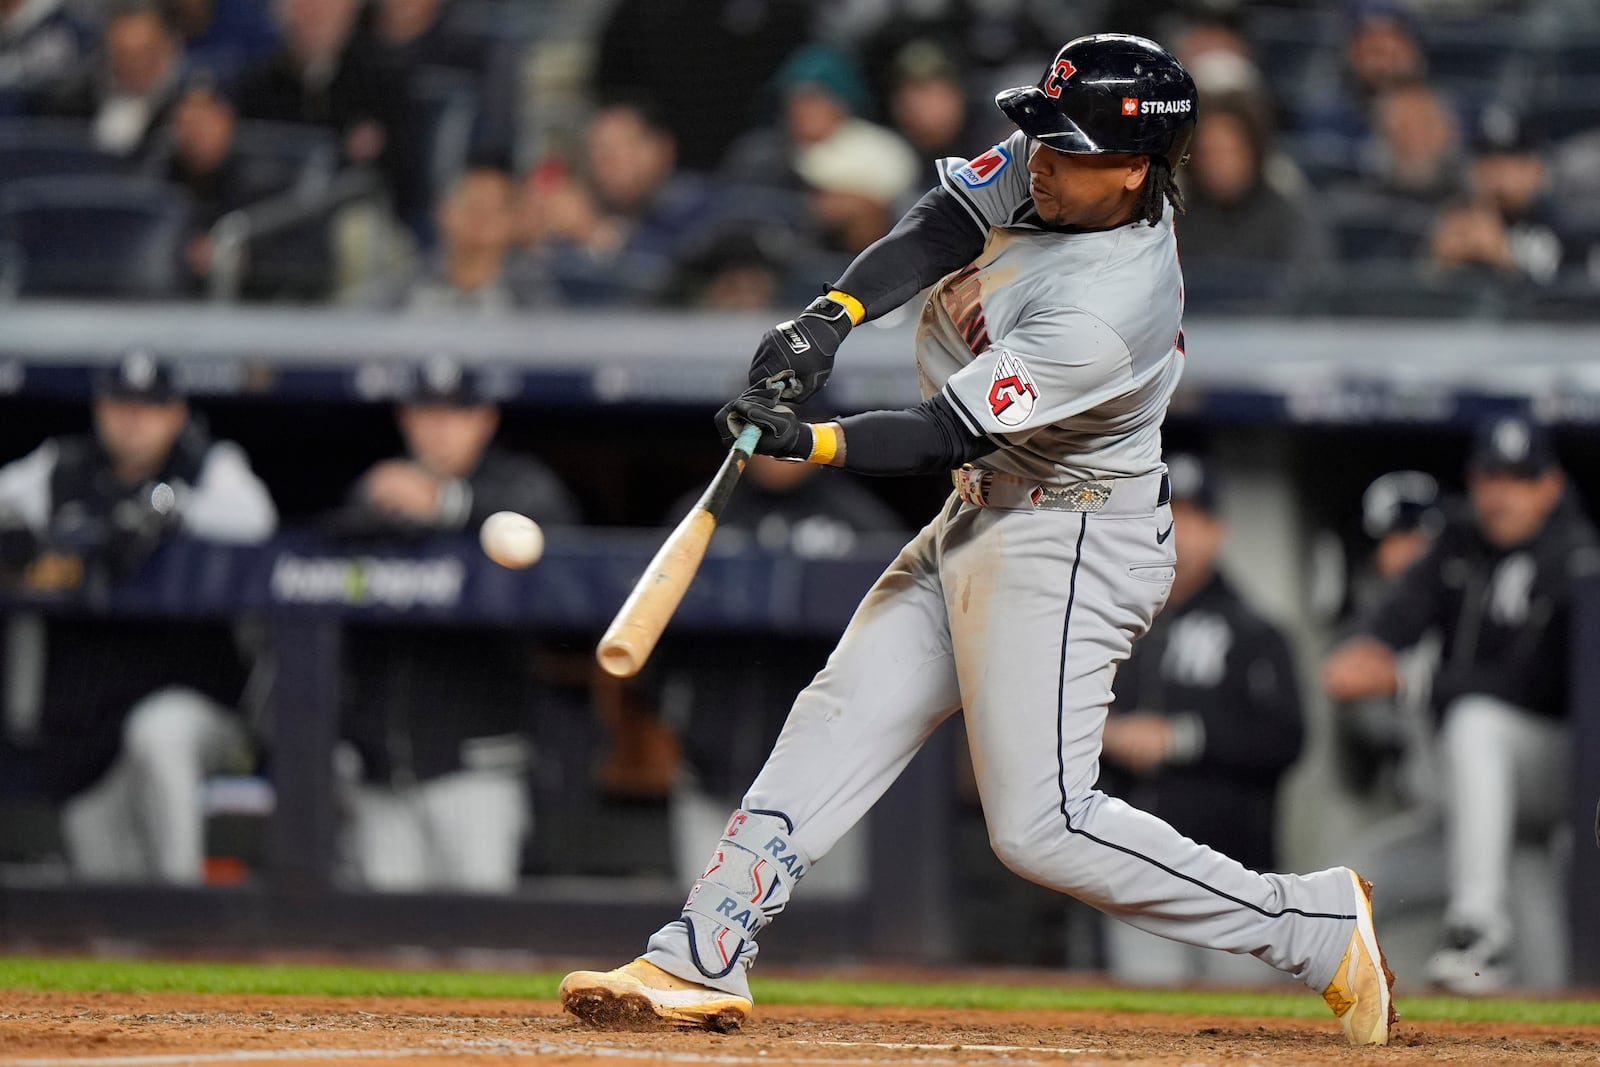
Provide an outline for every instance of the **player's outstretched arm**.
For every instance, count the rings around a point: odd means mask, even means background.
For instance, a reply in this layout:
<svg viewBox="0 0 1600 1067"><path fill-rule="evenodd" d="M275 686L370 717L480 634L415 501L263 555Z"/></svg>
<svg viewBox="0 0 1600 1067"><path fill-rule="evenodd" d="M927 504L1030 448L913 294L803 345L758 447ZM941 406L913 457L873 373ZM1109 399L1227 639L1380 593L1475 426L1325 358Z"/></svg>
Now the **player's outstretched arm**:
<svg viewBox="0 0 1600 1067"><path fill-rule="evenodd" d="M868 412L832 422L806 423L767 386L755 386L717 412L718 428L729 441L747 422L763 428L756 451L767 455L839 467L868 475L901 475L948 470L993 451L998 443L985 436L974 436L943 396L936 396L913 408Z"/></svg>
<svg viewBox="0 0 1600 1067"><path fill-rule="evenodd" d="M861 253L832 288L793 319L778 324L763 334L750 364L749 385L757 388L777 379L783 383L783 399L805 400L821 388L830 374L839 347L854 326L892 310L947 273L966 265L982 251L984 236L947 190L939 186L926 193L887 235Z"/></svg>

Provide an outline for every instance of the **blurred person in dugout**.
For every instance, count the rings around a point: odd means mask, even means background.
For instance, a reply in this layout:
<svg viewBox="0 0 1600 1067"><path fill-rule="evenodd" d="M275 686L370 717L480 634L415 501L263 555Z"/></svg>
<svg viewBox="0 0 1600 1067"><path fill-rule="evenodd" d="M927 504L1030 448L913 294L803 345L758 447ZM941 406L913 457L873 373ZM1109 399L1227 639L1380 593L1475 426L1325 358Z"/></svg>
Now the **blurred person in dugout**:
<svg viewBox="0 0 1600 1067"><path fill-rule="evenodd" d="M1423 824L1434 830L1437 818L1432 712L1428 705L1430 680L1437 666L1438 634L1430 633L1396 655L1398 684L1396 693L1337 703L1333 720L1335 766L1341 783L1386 825L1383 836L1394 833L1399 825ZM1446 502L1433 475L1418 470L1396 470L1374 479L1361 497L1361 529L1370 547L1350 580L1343 626L1356 627L1395 589L1405 571L1426 553L1444 527Z"/></svg>
<svg viewBox="0 0 1600 1067"><path fill-rule="evenodd" d="M1167 821L1186 836L1233 856L1252 870L1279 870L1274 844L1280 780L1300 754L1303 732L1302 706L1294 660L1284 633L1252 608L1215 566L1228 533L1217 511L1217 478L1196 456L1180 453L1168 457L1177 559L1175 580L1166 606L1117 674L1114 700L1104 731L1101 788ZM1274 973L1249 956L1219 953L1167 940L1109 918L1102 923L1109 969L1121 980L1150 984L1181 984L1198 981L1262 982Z"/></svg>
<svg viewBox="0 0 1600 1067"><path fill-rule="evenodd" d="M211 774L248 772L253 761L250 731L239 712L249 673L232 625L227 622L53 614L46 619L14 617L9 628L7 669L14 684L23 673L40 681L31 693L10 685L8 716L17 743L34 756L41 788L61 804L61 830L73 873L92 880L198 882L203 878L204 835L203 782ZM50 438L32 453L0 469L0 524L11 527L6 540L27 581L47 558L56 561L59 577L82 566L82 592L90 599L137 572L165 540L180 535L224 542L251 543L271 536L278 520L271 498L238 445L213 439L176 389L169 369L147 351L134 351L98 376L93 403L93 433ZM43 661L23 664L30 648Z"/></svg>
<svg viewBox="0 0 1600 1067"><path fill-rule="evenodd" d="M681 742L683 760L671 785L669 813L676 868L692 878L700 874L707 842L716 840L725 826L730 802L735 804L776 740L793 698L824 665L836 635L796 636L777 654L768 639L737 636L672 639L673 649L659 657L655 691L660 720ZM717 526L715 551L757 550L811 560L845 558L878 548L885 561L893 556L905 525L883 501L855 479L821 476L818 466L754 455ZM858 890L866 866L864 822L810 876L836 893ZM694 505L699 489L679 500L664 520L673 525Z"/></svg>
<svg viewBox="0 0 1600 1067"><path fill-rule="evenodd" d="M345 632L338 767L346 823L344 841L348 876L370 888L395 891L444 890L505 893L515 888L532 816L528 795L529 726L540 699L529 640L516 632L484 627L441 627L374 624L349 625ZM547 466L494 444L501 416L476 374L446 356L426 362L411 394L395 411L406 454L378 462L355 483L343 508L325 520L324 531L342 539L404 547L422 540L474 532L491 513L516 511L547 527L577 524L579 511L571 494ZM475 540L462 549L477 552Z"/></svg>
<svg viewBox="0 0 1600 1067"><path fill-rule="evenodd" d="M1559 879L1546 878L1538 893L1547 902L1533 917L1550 930L1513 922L1513 898L1532 899L1527 885L1512 893L1514 847L1521 840L1553 843L1561 836L1569 779L1568 701L1570 592L1573 577L1597 566L1597 534L1566 482L1547 429L1521 415L1503 415L1479 424L1472 440L1465 474L1471 515L1450 519L1428 550L1322 665L1322 686L1334 700L1350 701L1399 693L1405 681L1396 654L1434 630L1440 639L1439 665L1431 681L1431 705L1437 710L1443 864L1429 864L1415 850L1386 858L1392 882L1442 867L1446 900L1442 944L1426 966L1427 979L1458 994L1489 992L1516 980L1532 984L1561 983L1565 952ZM1532 909L1516 909L1520 920Z"/></svg>

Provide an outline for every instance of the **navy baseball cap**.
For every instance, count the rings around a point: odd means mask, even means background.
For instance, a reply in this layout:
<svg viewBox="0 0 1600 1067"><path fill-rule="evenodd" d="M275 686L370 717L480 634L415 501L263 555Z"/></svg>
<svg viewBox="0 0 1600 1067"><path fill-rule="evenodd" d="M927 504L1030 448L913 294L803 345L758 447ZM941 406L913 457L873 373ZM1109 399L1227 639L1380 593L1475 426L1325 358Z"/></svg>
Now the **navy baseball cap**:
<svg viewBox="0 0 1600 1067"><path fill-rule="evenodd" d="M1189 453L1176 453L1166 459L1171 490L1172 502L1186 501L1209 513L1216 514L1216 479L1206 463L1197 456Z"/></svg>
<svg viewBox="0 0 1600 1067"><path fill-rule="evenodd" d="M155 404L166 403L179 397L170 368L151 350L144 348L133 348L124 353L115 364L99 369L94 375L94 390L97 395L127 400L140 400Z"/></svg>
<svg viewBox="0 0 1600 1067"><path fill-rule="evenodd" d="M1379 540L1391 533L1420 529L1432 534L1442 519L1438 508L1439 490L1437 481L1424 471L1400 470L1381 475L1371 483L1362 495L1362 519L1364 532L1374 540Z"/></svg>
<svg viewBox="0 0 1600 1067"><path fill-rule="evenodd" d="M408 403L473 406L487 401L478 385L477 377L454 356L440 353L428 358L418 367L411 387L403 398Z"/></svg>
<svg viewBox="0 0 1600 1067"><path fill-rule="evenodd" d="M1557 461L1553 441L1547 428L1522 415L1511 414L1493 417L1478 424L1474 431L1468 457L1468 469L1480 473L1501 473L1529 479L1537 477L1556 465Z"/></svg>

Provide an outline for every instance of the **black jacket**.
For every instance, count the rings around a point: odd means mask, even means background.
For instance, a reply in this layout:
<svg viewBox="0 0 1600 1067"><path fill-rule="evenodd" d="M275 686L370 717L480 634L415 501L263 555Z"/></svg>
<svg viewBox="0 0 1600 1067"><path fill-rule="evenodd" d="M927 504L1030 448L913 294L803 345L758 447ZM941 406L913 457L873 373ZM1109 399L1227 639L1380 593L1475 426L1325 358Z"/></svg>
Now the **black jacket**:
<svg viewBox="0 0 1600 1067"><path fill-rule="evenodd" d="M1433 686L1434 707L1442 710L1462 694L1489 694L1534 712L1556 718L1567 715L1572 578L1600 566L1597 533L1570 491L1563 497L1542 528L1527 545L1507 552L1488 545L1470 514L1452 518L1428 553L1408 570L1358 629L1397 649L1410 646L1432 629L1442 637L1440 664Z"/></svg>
<svg viewBox="0 0 1600 1067"><path fill-rule="evenodd" d="M236 94L243 118L307 124L334 130L342 136L366 121L376 122L384 130L385 144L377 162L397 200L397 209L407 216L426 198L425 173L426 150L416 110L406 84L375 54L369 43L359 36L345 48L329 81L322 85L309 85L286 48L256 63L242 75Z"/></svg>
<svg viewBox="0 0 1600 1067"><path fill-rule="evenodd" d="M1136 778L1107 764L1101 787L1168 822L1182 833L1259 871L1276 867L1273 847L1277 792L1280 777L1299 755L1304 730L1297 672L1287 640L1274 625L1254 612L1219 574L1186 601L1163 612L1117 673L1112 712L1155 712L1179 719L1196 742L1150 775Z"/></svg>
<svg viewBox="0 0 1600 1067"><path fill-rule="evenodd" d="M343 663L341 734L361 754L364 778L373 782L425 781L466 767L483 767L502 758L515 758L516 737L527 733L539 699L531 662L533 646L525 635L502 629L373 624L347 627ZM577 505L554 473L534 460L491 447L467 482L473 497L462 528L474 530L491 513L501 510L519 511L545 526L573 525L578 521ZM369 515L364 533L411 540L446 531L403 522L384 523ZM505 736L514 740L500 747L478 743L476 739Z"/></svg>

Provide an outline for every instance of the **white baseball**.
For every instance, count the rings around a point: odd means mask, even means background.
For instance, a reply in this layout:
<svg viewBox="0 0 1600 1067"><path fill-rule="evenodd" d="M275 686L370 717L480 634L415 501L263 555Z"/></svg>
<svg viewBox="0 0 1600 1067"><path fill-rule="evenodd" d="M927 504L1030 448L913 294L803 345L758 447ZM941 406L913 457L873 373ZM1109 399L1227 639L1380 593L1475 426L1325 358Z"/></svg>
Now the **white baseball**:
<svg viewBox="0 0 1600 1067"><path fill-rule="evenodd" d="M544 549L545 539L542 529L531 519L515 512L501 511L489 516L480 527L480 543L486 555L499 565L513 569L525 568L537 562L541 557Z"/></svg>

